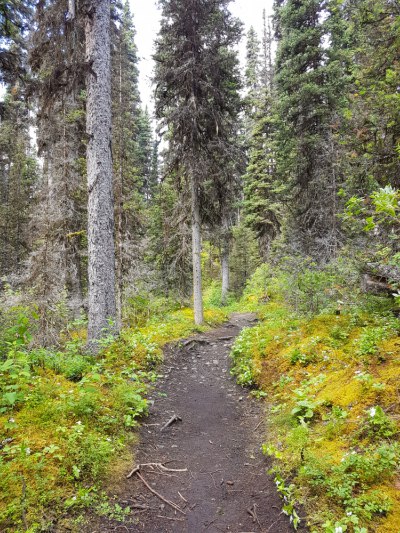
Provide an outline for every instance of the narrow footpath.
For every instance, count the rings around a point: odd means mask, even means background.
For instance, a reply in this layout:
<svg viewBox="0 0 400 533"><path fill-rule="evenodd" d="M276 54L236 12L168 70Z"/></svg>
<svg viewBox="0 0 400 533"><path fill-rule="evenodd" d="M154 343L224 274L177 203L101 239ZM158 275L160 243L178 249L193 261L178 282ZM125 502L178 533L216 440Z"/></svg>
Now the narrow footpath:
<svg viewBox="0 0 400 533"><path fill-rule="evenodd" d="M178 347L166 349L164 366L159 370L163 376L152 391L150 414L140 430L140 443L136 452L135 463L143 465L125 481L119 496L120 506L131 506L132 516L123 525L104 519L87 531L95 532L126 531L152 533L216 533L220 532L249 533L288 533L294 531L287 517L281 512L282 502L276 491L273 480L267 474L268 462L259 449L265 437L263 423L265 415L262 403L255 400L243 389L237 386L229 372L229 353L234 339L242 328L253 325L256 317L250 314L236 314L222 327L189 339Z"/></svg>

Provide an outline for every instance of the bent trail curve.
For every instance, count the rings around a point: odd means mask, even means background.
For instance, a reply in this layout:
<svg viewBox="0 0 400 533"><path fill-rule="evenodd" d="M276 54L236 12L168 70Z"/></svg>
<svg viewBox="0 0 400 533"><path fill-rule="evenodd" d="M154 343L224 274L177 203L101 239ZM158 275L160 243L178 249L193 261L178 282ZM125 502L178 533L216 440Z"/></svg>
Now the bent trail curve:
<svg viewBox="0 0 400 533"><path fill-rule="evenodd" d="M250 398L245 391L237 386L229 372L229 352L234 339L242 328L254 324L254 314L235 314L225 326L193 338L193 342L186 341L181 348L171 348L167 350L164 364L160 371L163 377L157 384L150 399L154 403L150 410L150 415L140 430L140 442L134 463L161 463L165 467L141 466L141 480L136 473L124 481L119 498L121 506L129 505L133 511L132 520L122 526L105 519L89 531L130 531L150 533L197 533L240 532L288 533L293 531L287 517L281 513L282 503L276 491L273 481L266 473L268 465L260 450L263 439L263 420L265 415L261 403ZM159 431L175 414L181 419ZM152 494L144 481L159 495Z"/></svg>

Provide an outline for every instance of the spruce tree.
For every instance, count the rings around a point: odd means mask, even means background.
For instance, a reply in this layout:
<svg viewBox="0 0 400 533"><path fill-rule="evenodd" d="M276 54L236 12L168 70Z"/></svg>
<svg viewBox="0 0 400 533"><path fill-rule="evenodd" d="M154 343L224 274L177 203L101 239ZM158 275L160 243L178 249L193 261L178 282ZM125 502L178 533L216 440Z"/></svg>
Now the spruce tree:
<svg viewBox="0 0 400 533"><path fill-rule="evenodd" d="M32 124L31 118L32 108L28 96L31 92L31 82L27 66L27 30L32 18L32 3L24 0L15 0L1 4L0 15L0 83L4 84L5 94L0 104L0 273L0 277L7 276L10 281L18 280L23 270L23 263L29 252L31 244L28 225L32 209L32 197L38 174L38 170L31 143L29 128Z"/></svg>
<svg viewBox="0 0 400 533"><path fill-rule="evenodd" d="M17 84L8 89L0 113L0 254L0 278L4 276L12 276L14 279L22 274L24 261L29 253L31 242L29 235L29 220L32 210L32 197L38 174L37 163L30 145L29 128L30 124L28 107L26 103L26 95L21 85Z"/></svg>
<svg viewBox="0 0 400 533"><path fill-rule="evenodd" d="M142 191L144 197L148 204L153 194L152 173L152 162L154 145L153 134L150 115L147 106L144 111L141 111L138 117L138 128L137 149L138 169L142 182Z"/></svg>
<svg viewBox="0 0 400 533"><path fill-rule="evenodd" d="M11 2L4 1L0 3L0 83L14 83L16 78L24 78L26 74L26 62L24 59L27 47L27 31L32 23L32 19L34 3L32 0L14 0Z"/></svg>
<svg viewBox="0 0 400 533"><path fill-rule="evenodd" d="M110 0L92 0L88 9L88 17L85 29L86 35L86 62L92 66L87 75L87 104L86 111L88 142L87 151L88 201L88 255L89 315L88 340L94 350L98 348L97 343L110 329L115 330L115 326L111 326L109 322L116 321L115 276L114 221L111 140L111 91Z"/></svg>
<svg viewBox="0 0 400 533"><path fill-rule="evenodd" d="M172 166L184 173L191 199L194 312L196 324L201 324L203 320L201 260L201 236L202 216L206 202L205 182L213 177L212 166L221 163L221 158L210 157L210 152L217 149L219 154L228 153L228 145L231 138L231 118L236 114L238 81L236 70L237 59L232 47L237 43L240 36L240 23L231 17L228 8L229 0L184 0L180 3L173 0L161 0L162 14L161 30L157 42L156 55L156 114L170 134L168 139Z"/></svg>
<svg viewBox="0 0 400 533"><path fill-rule="evenodd" d="M26 275L26 284L33 288L41 319L43 342L54 342L59 324L56 310L59 303L67 299L67 304L73 315L77 316L82 308L86 282L85 263L86 207L86 190L84 182L85 128L84 31L83 27L84 13L78 10L73 18L65 17L65 2L58 0L54 2L45 1L38 3L35 12L35 28L31 40L32 44L29 55L29 63L36 80L37 117L36 115L38 154L43 162L42 176L37 192L37 205L32 218L31 231L34 241Z"/></svg>
<svg viewBox="0 0 400 533"><path fill-rule="evenodd" d="M327 34L323 19L324 2L320 0L277 0L275 15L277 34L279 40L276 61L276 82L279 120L278 126L276 162L280 180L291 189L287 204L289 208L288 240L293 250L310 256L319 261L325 261L337 254L340 235L337 220L338 213L336 200L339 186L333 159L330 155L335 114L340 103L342 89L337 72L329 61L329 47L324 46L324 38Z"/></svg>
<svg viewBox="0 0 400 533"><path fill-rule="evenodd" d="M275 132L276 112L274 104L273 75L271 58L272 50L272 34L264 12L263 17L264 22L262 48L262 54L257 57L258 62L257 69L258 74L256 88L252 97L252 128L249 138L249 153L247 169L243 178L244 196L243 205L246 225L252 229L258 239L261 256L266 260L268 256L271 244L280 230L282 213L281 202L282 188L279 183L276 175L275 158Z"/></svg>
<svg viewBox="0 0 400 533"><path fill-rule="evenodd" d="M116 257L116 296L118 323L121 324L125 288L132 279L132 272L136 266L138 258L138 230L143 201L141 197L143 178L140 166L140 157L139 138L141 110L138 83L138 60L135 42L135 30L133 20L128 1L126 1L121 11L114 14L119 17L119 23L112 25L111 43L112 47L112 103L113 123L112 136L114 180Z"/></svg>

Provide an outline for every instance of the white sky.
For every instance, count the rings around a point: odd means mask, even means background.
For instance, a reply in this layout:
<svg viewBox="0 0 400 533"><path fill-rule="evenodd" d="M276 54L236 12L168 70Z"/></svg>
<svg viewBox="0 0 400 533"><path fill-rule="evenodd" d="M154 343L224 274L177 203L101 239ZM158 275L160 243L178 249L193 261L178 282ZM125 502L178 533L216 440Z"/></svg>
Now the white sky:
<svg viewBox="0 0 400 533"><path fill-rule="evenodd" d="M141 60L139 64L140 76L140 90L143 103L151 108L152 89L150 80L152 75L153 65L152 57L154 39L158 32L159 26L160 14L158 10L156 0L130 0L133 15L137 33L136 38L136 44L138 48L138 53ZM267 12L267 16L272 14L272 6L273 0L234 0L230 6L231 12L245 24L244 31L244 37L251 26L254 26L261 39L262 25L262 13L265 8ZM240 48L240 55L243 62L245 52L245 38L243 38Z"/></svg>

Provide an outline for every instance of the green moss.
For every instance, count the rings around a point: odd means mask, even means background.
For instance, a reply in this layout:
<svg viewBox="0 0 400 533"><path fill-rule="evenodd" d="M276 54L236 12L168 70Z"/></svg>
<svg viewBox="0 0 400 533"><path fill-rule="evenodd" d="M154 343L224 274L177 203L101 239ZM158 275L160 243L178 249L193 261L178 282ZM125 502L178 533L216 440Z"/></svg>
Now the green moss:
<svg viewBox="0 0 400 533"><path fill-rule="evenodd" d="M14 346L9 350L5 370L0 373L0 403L4 408L0 415L0 442L4 443L0 452L0 530L6 532L24 531L27 524L29 531L49 530L55 522L66 522L65 516L73 509L80 509L98 497L100 488L109 481L110 468L114 472L126 466L125 447L132 439L132 430L147 410L146 398L148 387L157 377L155 367L162 358L162 349L165 344L185 337L200 329L194 326L192 310L182 309L153 318L140 328L125 328L118 339L112 343L95 359L83 355L85 333L80 324L78 329L65 332L65 350L56 353L48 350L29 351L24 344ZM218 309L205 311L206 324L201 331L224 321L227 315ZM6 403L4 396L18 386L15 401Z"/></svg>
<svg viewBox="0 0 400 533"><path fill-rule="evenodd" d="M268 440L263 450L273 457L275 472L283 478L291 478L294 487L293 494L305 508L311 532L335 531L335 524L347 526L347 531L352 532L358 527L373 531L397 533L400 516L400 502L397 473L400 462L400 408L398 400L398 382L400 367L400 349L399 322L389 311L390 307L387 299L368 298L360 301L360 306L342 310L340 315L326 313L306 318L294 315L281 298L283 294L259 306L262 321L256 328L246 331L233 347L234 371L239 379L244 376L243 370L249 370L250 382L263 390L270 405L268 420ZM249 289L245 294L245 302L251 302L255 311L260 293L258 280L254 294ZM268 288L282 283L268 280Z"/></svg>

